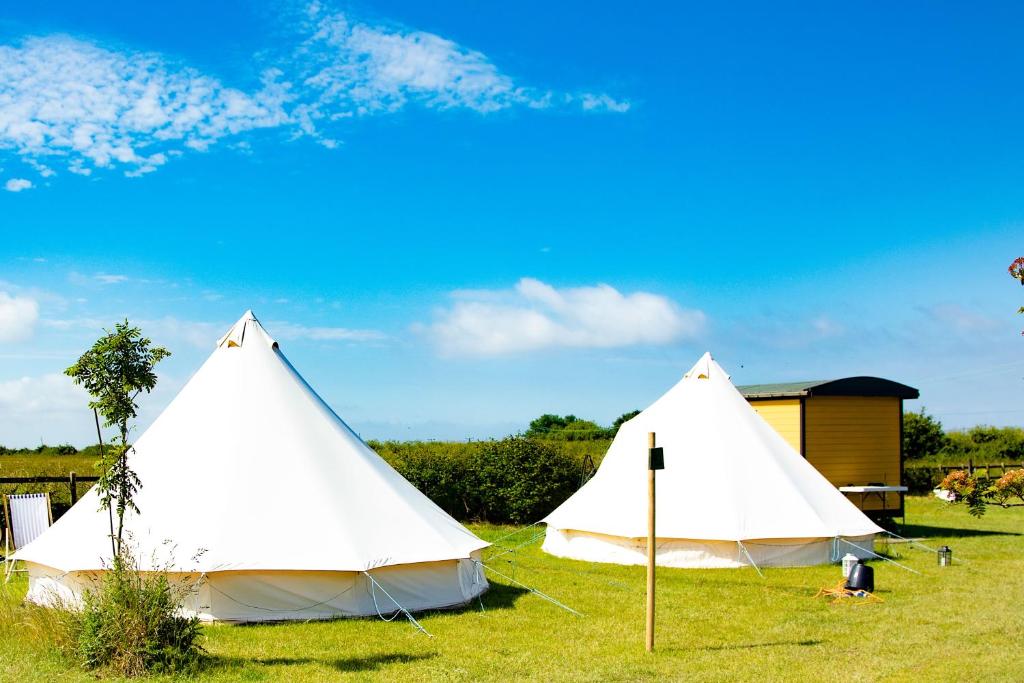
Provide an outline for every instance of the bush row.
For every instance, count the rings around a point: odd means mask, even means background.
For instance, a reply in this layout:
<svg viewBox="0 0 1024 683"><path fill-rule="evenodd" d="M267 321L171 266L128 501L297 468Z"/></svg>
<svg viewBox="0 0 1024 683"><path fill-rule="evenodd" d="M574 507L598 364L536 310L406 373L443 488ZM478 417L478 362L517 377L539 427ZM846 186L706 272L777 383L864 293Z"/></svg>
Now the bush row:
<svg viewBox="0 0 1024 683"><path fill-rule="evenodd" d="M423 442L369 442L371 446L403 476L444 510L459 520L519 524L532 523L542 518L570 496L581 485L582 463L581 451L566 452L552 443L521 436L513 436L501 440L463 443Z"/></svg>
<svg viewBox="0 0 1024 683"><path fill-rule="evenodd" d="M916 494L922 494L929 493L935 489L942 480L944 476L943 471L937 466L927 465L913 466L907 465L904 470L904 483L908 488L909 493Z"/></svg>

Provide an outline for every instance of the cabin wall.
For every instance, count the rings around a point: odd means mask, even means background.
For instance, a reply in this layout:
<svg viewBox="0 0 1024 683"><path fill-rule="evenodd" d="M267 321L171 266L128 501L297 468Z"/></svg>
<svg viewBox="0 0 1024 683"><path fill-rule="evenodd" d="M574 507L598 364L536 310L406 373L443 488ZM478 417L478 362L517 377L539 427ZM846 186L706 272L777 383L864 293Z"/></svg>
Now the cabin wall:
<svg viewBox="0 0 1024 683"><path fill-rule="evenodd" d="M895 397L818 397L805 398L805 452L808 459L828 480L837 486L873 484L899 485L901 481L901 435L900 431L901 401ZM874 494L861 500L859 496L850 496L863 510L879 510L883 508L883 500ZM900 507L899 494L887 494L886 508Z"/></svg>
<svg viewBox="0 0 1024 683"><path fill-rule="evenodd" d="M777 399L755 400L750 401L752 408L770 425L798 452L802 452L801 435L801 399Z"/></svg>

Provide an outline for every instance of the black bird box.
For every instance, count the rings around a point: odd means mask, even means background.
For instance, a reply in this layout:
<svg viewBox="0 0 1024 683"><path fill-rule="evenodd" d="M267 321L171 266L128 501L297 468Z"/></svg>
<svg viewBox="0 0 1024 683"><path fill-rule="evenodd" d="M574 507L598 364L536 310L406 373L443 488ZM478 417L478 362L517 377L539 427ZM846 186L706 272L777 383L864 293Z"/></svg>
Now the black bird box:
<svg viewBox="0 0 1024 683"><path fill-rule="evenodd" d="M649 470L660 470L664 469L664 456L662 447L649 448Z"/></svg>

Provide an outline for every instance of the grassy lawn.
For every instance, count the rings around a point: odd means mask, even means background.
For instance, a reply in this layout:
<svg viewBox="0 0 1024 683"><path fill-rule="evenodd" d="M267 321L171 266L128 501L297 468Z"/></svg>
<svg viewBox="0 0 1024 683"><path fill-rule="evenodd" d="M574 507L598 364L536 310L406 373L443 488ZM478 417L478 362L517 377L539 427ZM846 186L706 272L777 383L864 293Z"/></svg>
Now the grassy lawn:
<svg viewBox="0 0 1024 683"><path fill-rule="evenodd" d="M932 498L910 498L906 534L924 538L933 547L947 542L965 563L943 570L932 554L892 544L891 556L921 572L919 576L880 561L874 564L880 604L834 605L814 596L819 588L837 583L838 566L766 570L763 579L753 570L659 570L657 653L647 656L643 650L644 568L592 564L552 558L539 551L540 540L492 563L496 568L557 598L586 614L578 618L492 574L492 588L480 607L423 615L419 621L434 637L425 637L400 618L390 623L367 619L274 625L206 627L206 646L213 658L202 679L214 681L429 680L826 680L1020 681L1024 673L1024 509L992 509L978 521L962 507L950 507ZM0 624L0 679L13 681L94 680L91 675L71 669L55 656L39 650L33 636L9 620ZM0 595L9 606L18 603L26 585L20 578ZM485 538L498 538L510 529L477 525L472 528Z"/></svg>

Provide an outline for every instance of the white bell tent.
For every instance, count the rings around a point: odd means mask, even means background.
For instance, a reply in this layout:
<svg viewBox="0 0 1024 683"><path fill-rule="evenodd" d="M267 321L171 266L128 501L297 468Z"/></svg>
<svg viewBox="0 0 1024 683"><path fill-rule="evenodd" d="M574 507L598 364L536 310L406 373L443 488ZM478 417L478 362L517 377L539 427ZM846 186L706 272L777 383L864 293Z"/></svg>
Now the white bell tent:
<svg viewBox="0 0 1024 683"><path fill-rule="evenodd" d="M664 448L664 469L657 472L656 519L656 563L665 567L799 566L834 562L848 552L866 558L873 547L874 534L882 531L814 468L753 410L710 354L705 354L680 382L646 410L622 425L594 477L545 519L547 530L543 549L553 555L583 560L627 564L646 563L648 432L656 432L657 445Z"/></svg>
<svg viewBox="0 0 1024 683"><path fill-rule="evenodd" d="M413 611L462 605L488 588L478 558L486 544L438 507L373 452L304 381L250 311L219 341L216 350L136 443L129 460L143 484L135 499L141 512L125 516L130 543L143 571L165 569L197 586L185 609L204 620L255 621L367 616L400 609ZM43 605L57 598L74 602L111 563L108 514L100 508L95 488L38 538L15 554L27 564L30 580L28 599Z"/></svg>

